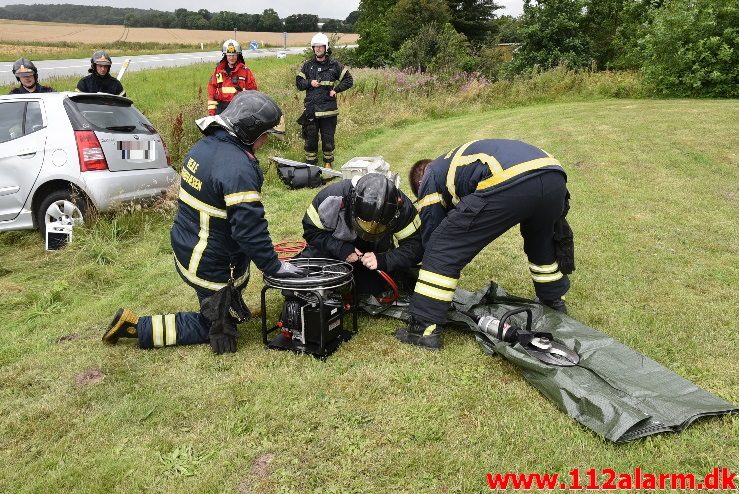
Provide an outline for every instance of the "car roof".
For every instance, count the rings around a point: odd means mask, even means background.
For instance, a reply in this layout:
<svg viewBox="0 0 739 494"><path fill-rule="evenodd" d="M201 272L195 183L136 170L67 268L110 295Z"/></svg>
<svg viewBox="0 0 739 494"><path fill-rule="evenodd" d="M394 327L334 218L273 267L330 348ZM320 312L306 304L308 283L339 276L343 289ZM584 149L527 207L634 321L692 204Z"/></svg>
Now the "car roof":
<svg viewBox="0 0 739 494"><path fill-rule="evenodd" d="M47 100L62 100L66 98L73 100L81 98L90 99L88 98L113 99L123 101L133 104L132 100L128 98L120 96L104 93L86 93L74 91L65 91L61 92L37 93L15 94L0 96L0 100L28 99L29 98Z"/></svg>

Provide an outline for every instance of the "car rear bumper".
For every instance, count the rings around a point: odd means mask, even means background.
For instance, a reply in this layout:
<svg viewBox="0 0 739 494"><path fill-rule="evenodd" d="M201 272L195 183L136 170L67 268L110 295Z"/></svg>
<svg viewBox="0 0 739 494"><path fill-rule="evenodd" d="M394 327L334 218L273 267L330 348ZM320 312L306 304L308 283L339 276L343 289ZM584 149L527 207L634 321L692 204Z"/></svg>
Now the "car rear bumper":
<svg viewBox="0 0 739 494"><path fill-rule="evenodd" d="M178 175L171 167L155 169L113 172L107 171L93 171L80 173L82 178L86 185L86 192L98 210L104 211L123 203L139 200L145 200L160 194L167 190L175 181Z"/></svg>

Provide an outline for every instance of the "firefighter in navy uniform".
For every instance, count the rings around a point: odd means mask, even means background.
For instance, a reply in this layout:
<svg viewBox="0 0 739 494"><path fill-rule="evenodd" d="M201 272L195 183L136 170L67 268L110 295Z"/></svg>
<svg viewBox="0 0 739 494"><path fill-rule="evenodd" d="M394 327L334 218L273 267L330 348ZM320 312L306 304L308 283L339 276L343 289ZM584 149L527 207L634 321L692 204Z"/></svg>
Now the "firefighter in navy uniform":
<svg viewBox="0 0 739 494"><path fill-rule="evenodd" d="M20 83L20 86L11 90L8 94L19 94L40 93L55 92L51 87L44 86L38 83L38 72L36 67L31 60L25 58L21 58L13 63L13 74Z"/></svg>
<svg viewBox="0 0 739 494"><path fill-rule="evenodd" d="M88 69L89 75L79 80L76 89L77 91L87 93L95 93L99 92L122 96L126 96L126 93L120 81L110 75L110 71L112 64L112 59L106 51L102 50L95 52L91 58L91 67Z"/></svg>
<svg viewBox="0 0 739 494"><path fill-rule="evenodd" d="M555 224L564 216L567 200L566 175L560 163L545 151L521 141L497 139L484 139L467 143L434 160L422 160L413 165L410 174L411 187L418 199L417 206L420 211L424 252L421 269L409 307L410 319L408 326L398 330L395 335L400 341L434 349L442 347L441 325L447 321L447 311L452 300L461 271L482 249L515 225L519 225L536 294L542 303L558 311L567 312L563 297L570 285L567 275L560 269L554 239Z"/></svg>
<svg viewBox="0 0 739 494"><path fill-rule="evenodd" d="M420 219L411 199L401 192L390 179L378 173L370 173L359 178L355 186L349 178L327 186L316 195L303 218L304 238L308 244L300 257L318 257L335 259L352 263L354 267L354 275L359 293L379 294L385 288L384 281L373 271L380 270L386 272L395 278L408 278L408 270L416 266L422 257L422 246L420 230Z"/></svg>
<svg viewBox="0 0 739 494"><path fill-rule="evenodd" d="M249 278L249 265L252 260L263 273L273 276L300 276L300 269L277 259L268 230L260 193L264 175L254 154L266 141L269 133L284 134L284 122L280 108L268 97L259 91L245 91L238 94L222 115L200 119L197 123L204 135L190 150L184 161L177 213L171 233L176 269L183 280L195 290L201 305L201 313L183 312L173 314L138 317L128 309L120 309L103 336L104 343L115 344L120 337L136 337L141 348L147 348L210 342L215 353L236 351L236 323L248 317L248 313L241 317L214 318L207 309L213 298L232 286L238 303L227 308L237 313L246 312L240 295Z"/></svg>
<svg viewBox="0 0 739 494"><path fill-rule="evenodd" d="M212 116L223 112L235 95L242 90L257 90L257 85L253 72L245 64L240 43L233 39L224 41L222 48L223 57L215 69L213 74L208 83L208 115Z"/></svg>
<svg viewBox="0 0 739 494"><path fill-rule="evenodd" d="M305 161L310 164L316 165L318 161L318 150L319 132L323 155L324 167L332 168L334 158L335 134L339 112L336 95L352 87L353 79L347 68L337 61L330 57L328 37L322 33L318 33L312 37L311 45L315 56L304 63L296 78L296 85L298 90L306 92L303 115L299 118L298 122L302 127L304 141Z"/></svg>

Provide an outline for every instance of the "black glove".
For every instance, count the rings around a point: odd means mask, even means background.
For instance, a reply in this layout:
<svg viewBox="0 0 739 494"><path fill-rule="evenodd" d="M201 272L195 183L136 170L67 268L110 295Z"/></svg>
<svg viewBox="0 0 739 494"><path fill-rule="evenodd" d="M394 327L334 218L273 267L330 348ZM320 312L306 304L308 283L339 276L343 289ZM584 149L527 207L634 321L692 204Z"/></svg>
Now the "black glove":
<svg viewBox="0 0 739 494"><path fill-rule="evenodd" d="M211 347L214 353L220 355L224 353L236 353L236 337L225 334L211 334L209 337Z"/></svg>
<svg viewBox="0 0 739 494"><path fill-rule="evenodd" d="M304 277L308 274L306 270L302 268L298 267L291 263L284 261L280 261L280 269L276 272L274 276L284 278L300 278Z"/></svg>

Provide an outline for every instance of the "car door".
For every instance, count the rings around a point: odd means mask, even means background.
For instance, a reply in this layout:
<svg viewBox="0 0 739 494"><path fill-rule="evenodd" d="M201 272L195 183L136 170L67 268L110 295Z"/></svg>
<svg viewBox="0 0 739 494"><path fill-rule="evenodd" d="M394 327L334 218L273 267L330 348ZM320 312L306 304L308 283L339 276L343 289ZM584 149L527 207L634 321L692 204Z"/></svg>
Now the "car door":
<svg viewBox="0 0 739 494"><path fill-rule="evenodd" d="M42 168L45 152L46 130L40 101L0 101L0 221L11 220L19 214Z"/></svg>

